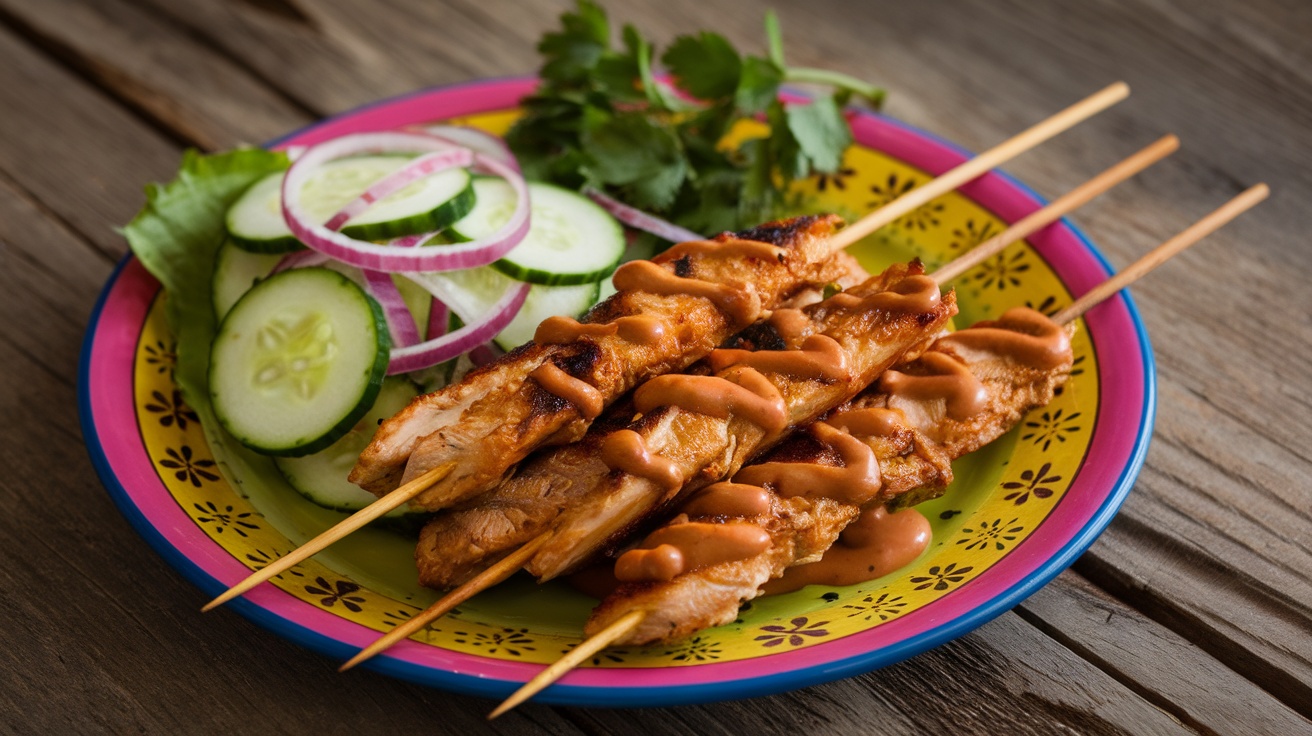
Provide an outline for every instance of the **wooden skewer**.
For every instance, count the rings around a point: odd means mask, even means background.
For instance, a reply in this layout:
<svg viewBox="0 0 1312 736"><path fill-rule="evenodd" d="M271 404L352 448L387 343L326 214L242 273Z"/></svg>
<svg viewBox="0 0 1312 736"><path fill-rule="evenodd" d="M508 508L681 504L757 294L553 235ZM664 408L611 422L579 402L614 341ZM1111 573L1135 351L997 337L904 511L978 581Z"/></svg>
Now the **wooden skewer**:
<svg viewBox="0 0 1312 736"><path fill-rule="evenodd" d="M954 279L1011 244L1024 239L1069 213L1175 151L1179 149L1179 138L1169 134L1111 167L1040 209L1018 221L996 236L972 249L930 275L941 285Z"/></svg>
<svg viewBox="0 0 1312 736"><path fill-rule="evenodd" d="M343 672L389 648L397 642L407 638L432 621L442 616L474 595L503 581L522 567L546 543L550 536L550 531L532 540L481 573L448 593L428 608L375 641L341 666L338 672Z"/></svg>
<svg viewBox="0 0 1312 736"><path fill-rule="evenodd" d="M618 619L600 632L581 643L567 654L544 670L520 688L489 714L488 719L492 720L517 706L551 684L590 657L637 628L646 616L646 611L638 610L629 613Z"/></svg>
<svg viewBox="0 0 1312 736"><path fill-rule="evenodd" d="M1129 87L1123 82L1117 82L1092 95L915 189L901 196L849 226L830 239L830 246L836 251L852 244L936 198L965 184L975 178L1117 103L1129 96Z"/></svg>
<svg viewBox="0 0 1312 736"><path fill-rule="evenodd" d="M1262 182L1249 188L1123 270L1099 285L1053 317L1054 321L1064 324L1078 318L1089 309L1127 286L1175 255L1207 236L1266 198L1269 194L1269 187Z"/></svg>
<svg viewBox="0 0 1312 736"><path fill-rule="evenodd" d="M1077 318L1091 307L1121 290L1183 250L1194 244L1266 198L1270 192L1266 184L1258 184L1245 191L1182 232L1158 246L1133 264L1092 290L1052 318L1058 324L1064 324ZM582 643L568 655L541 672L517 691L490 714L489 719L499 716L547 687L590 656L619 640L639 626L648 613L643 610L636 610L628 613Z"/></svg>
<svg viewBox="0 0 1312 736"><path fill-rule="evenodd" d="M451 462L435 467L350 516L275 562L255 572L204 606L201 612L206 612L246 592L256 586L287 570L346 536L398 507L447 475L455 468L456 462Z"/></svg>
<svg viewBox="0 0 1312 736"><path fill-rule="evenodd" d="M1168 135L1106 170L1073 190L1018 221L996 236L982 243L935 272L932 276L941 284L952 279L1013 243L1018 242L1057 220L1178 149L1179 141L1175 135ZM375 642L341 667L343 671L377 654L410 635L477 593L503 581L529 560L547 540L549 532L530 541L486 571L455 589L420 614Z"/></svg>

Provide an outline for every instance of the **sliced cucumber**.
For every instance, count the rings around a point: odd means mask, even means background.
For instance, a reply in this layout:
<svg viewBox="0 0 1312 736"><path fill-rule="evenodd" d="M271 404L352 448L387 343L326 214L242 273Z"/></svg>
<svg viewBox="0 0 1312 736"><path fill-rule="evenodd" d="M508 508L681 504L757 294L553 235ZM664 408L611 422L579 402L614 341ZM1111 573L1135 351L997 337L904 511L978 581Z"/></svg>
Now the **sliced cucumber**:
<svg viewBox="0 0 1312 736"><path fill-rule="evenodd" d="M445 228L468 214L474 204L475 194L470 173L463 169L449 169L424 178L381 200L353 219L341 230L345 235L364 240L379 240ZM288 229L281 212L282 172L255 182L229 210L226 219L229 236L242 248L256 252L283 253L299 249L301 245ZM324 222L375 182L405 165L412 157L393 155L378 155L343 159L326 164L303 186L301 201L309 217L316 222Z"/></svg>
<svg viewBox="0 0 1312 736"><path fill-rule="evenodd" d="M593 283L610 274L624 252L625 244L623 229L619 222L590 200L574 192L547 184L533 182L528 185L531 204L531 226L526 238L505 256L493 264L496 269L516 279L542 285L575 285ZM473 183L477 201L473 209L448 230L450 239L457 241L478 239L492 234L509 220L516 203L515 192L505 180L492 178L476 178Z"/></svg>
<svg viewBox="0 0 1312 736"><path fill-rule="evenodd" d="M221 245L217 253L212 278L212 299L216 317L220 322L230 309L255 283L269 274L282 258L281 255L252 253L237 246L229 239Z"/></svg>
<svg viewBox="0 0 1312 736"><path fill-rule="evenodd" d="M320 506L339 511L355 511L377 500L376 496L349 482L347 476L376 431L379 423L404 409L419 392L416 386L404 378L390 377L384 380L371 409L343 436L324 450L302 457L275 457L275 464L291 486L311 501ZM405 506L388 513L388 517L405 516L409 511Z"/></svg>
<svg viewBox="0 0 1312 736"><path fill-rule="evenodd" d="M220 326L211 350L209 390L215 412L224 429L249 448L268 455L303 456L326 448L351 429L372 406L388 364L390 342L381 307L358 286L341 273L325 268L307 268L281 272L257 284L232 307Z"/></svg>
<svg viewBox="0 0 1312 736"><path fill-rule="evenodd" d="M597 302L599 283L592 283L569 286L532 286L521 310L493 341L507 351L531 340L539 323L548 317L558 315L577 317ZM422 274L421 278L428 279L444 296L449 307L466 322L472 322L488 312L515 281L490 265L479 268L448 272Z"/></svg>

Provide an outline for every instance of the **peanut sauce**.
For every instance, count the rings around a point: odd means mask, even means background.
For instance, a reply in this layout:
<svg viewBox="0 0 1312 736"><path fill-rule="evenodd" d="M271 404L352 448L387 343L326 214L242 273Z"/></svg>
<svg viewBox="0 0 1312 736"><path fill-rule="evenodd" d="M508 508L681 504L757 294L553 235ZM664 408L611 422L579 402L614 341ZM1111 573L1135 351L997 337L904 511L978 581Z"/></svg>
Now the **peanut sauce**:
<svg viewBox="0 0 1312 736"><path fill-rule="evenodd" d="M795 379L820 379L836 381L851 378L848 352L834 339L822 334L815 334L806 338L799 350L771 350L753 351L734 349L715 349L708 357L713 370L720 371L732 365L745 365L759 370L783 374Z"/></svg>
<svg viewBox="0 0 1312 736"><path fill-rule="evenodd" d="M762 308L759 296L750 284L732 285L709 282L691 278L682 278L650 261L638 260L623 264L614 273L612 283L618 291L643 291L661 295L686 295L707 299L728 316L738 330L755 321L760 315Z"/></svg>
<svg viewBox="0 0 1312 736"><path fill-rule="evenodd" d="M760 486L724 481L710 485L696 493L683 505L682 510L691 517L734 517L738 518L760 516L770 513L772 506L771 500L772 494Z"/></svg>
<svg viewBox="0 0 1312 736"><path fill-rule="evenodd" d="M597 417L604 407L603 396L596 388L584 381L569 374L553 363L545 362L529 374L530 378L537 382L542 389L568 402L576 408L580 415L589 420Z"/></svg>
<svg viewBox="0 0 1312 736"><path fill-rule="evenodd" d="M712 523L690 522L661 527L641 542L639 548L630 550L619 557L615 566L615 577L621 581L668 581L685 571L716 564L751 558L769 549L772 543L768 531L750 523Z"/></svg>
<svg viewBox="0 0 1312 736"><path fill-rule="evenodd" d="M880 378L879 389L889 395L890 406L899 399L914 401L946 399L947 415L957 420L964 420L976 415L986 408L989 393L968 367L945 353L930 351L921 356L918 362L932 371L930 375L911 375L893 370L888 371Z"/></svg>
<svg viewBox="0 0 1312 736"><path fill-rule="evenodd" d="M858 437L892 437L905 427L905 416L898 410L885 408L871 407L840 412L825 422Z"/></svg>
<svg viewBox="0 0 1312 736"><path fill-rule="evenodd" d="M757 241L737 239L733 239L722 242L709 240L689 241L677 244L666 251L664 255L668 260L674 260L691 255L703 255L715 257L725 256L737 259L755 258L762 260L780 260L786 251L780 247Z"/></svg>
<svg viewBox="0 0 1312 736"><path fill-rule="evenodd" d="M652 481L668 491L675 491L683 485L684 479L676 465L667 459L650 453L641 435L631 430L624 429L611 433L604 441L601 448L600 456L603 463L613 470L618 470Z"/></svg>
<svg viewBox="0 0 1312 736"><path fill-rule="evenodd" d="M773 311L767 321L779 336L787 343L803 335L811 326L811 319L801 309L781 308Z"/></svg>
<svg viewBox="0 0 1312 736"><path fill-rule="evenodd" d="M813 463L769 462L744 467L733 478L733 482L766 487L782 497L804 496L829 498L852 505L862 505L877 497L883 485L878 458L870 446L847 433L820 421L809 428L817 440L835 450L843 461L843 467L826 466Z"/></svg>
<svg viewBox="0 0 1312 736"><path fill-rule="evenodd" d="M1021 364L1037 369L1050 370L1070 361L1071 350L1069 335L1065 329L1037 311L1023 307L1008 309L997 321L983 323L957 332L945 337L939 343L943 345L954 345L1011 357Z"/></svg>
<svg viewBox="0 0 1312 736"><path fill-rule="evenodd" d="M932 539L932 531L928 521L917 509L909 508L890 514L882 504L867 509L843 531L836 543L830 547L820 561L788 568L782 577L767 582L761 589L768 595L791 592L809 585L845 586L869 581L897 571L911 563L923 553Z"/></svg>
<svg viewBox="0 0 1312 736"><path fill-rule="evenodd" d="M671 406L723 419L735 414L759 425L768 435L780 431L788 425L788 415L786 403L778 388L761 373L747 366L730 368L723 376L701 376L677 374L667 374L653 378L638 388L634 395L635 408L642 413L647 413L658 407Z"/></svg>
<svg viewBox="0 0 1312 736"><path fill-rule="evenodd" d="M830 297L826 302L846 309L900 311L920 313L929 312L937 308L941 300L940 288L933 278L923 275L906 277L886 290L863 297L847 292L841 292Z"/></svg>
<svg viewBox="0 0 1312 736"><path fill-rule="evenodd" d="M636 315L620 317L610 323L581 323L574 319L564 316L555 316L549 317L539 324L534 336L534 341L541 345L573 343L581 337L598 337L618 334L623 339L629 342L646 345L658 342L665 335L665 324L655 317Z"/></svg>

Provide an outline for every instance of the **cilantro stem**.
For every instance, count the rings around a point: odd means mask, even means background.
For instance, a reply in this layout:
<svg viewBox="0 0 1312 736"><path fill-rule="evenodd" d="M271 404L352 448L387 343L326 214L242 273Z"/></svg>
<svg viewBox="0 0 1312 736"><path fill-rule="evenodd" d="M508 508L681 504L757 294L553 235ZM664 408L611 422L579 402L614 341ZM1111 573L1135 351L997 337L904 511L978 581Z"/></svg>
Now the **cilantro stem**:
<svg viewBox="0 0 1312 736"><path fill-rule="evenodd" d="M883 89L865 82L853 76L834 71L814 68L797 67L785 69L784 82L817 83L849 90L868 101L873 107L878 108L882 103L886 93Z"/></svg>
<svg viewBox="0 0 1312 736"><path fill-rule="evenodd" d="M781 69L786 68L781 30L777 15L772 8L765 13L765 28L766 34L769 60Z"/></svg>

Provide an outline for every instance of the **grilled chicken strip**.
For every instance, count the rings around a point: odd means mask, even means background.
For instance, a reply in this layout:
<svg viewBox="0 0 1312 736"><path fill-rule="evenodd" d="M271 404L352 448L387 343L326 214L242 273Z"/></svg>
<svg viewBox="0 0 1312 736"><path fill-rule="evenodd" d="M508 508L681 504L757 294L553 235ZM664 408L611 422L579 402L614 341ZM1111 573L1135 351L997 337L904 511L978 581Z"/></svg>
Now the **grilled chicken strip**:
<svg viewBox="0 0 1312 736"><path fill-rule="evenodd" d="M827 241L841 221L835 216L814 216L764 225L738 234L723 234L710 241L680 244L652 260L625 264L614 274L618 293L592 309L583 321L592 334L553 345L548 337L526 344L443 390L417 398L410 406L382 424L350 475L351 481L380 496L443 462L457 461L454 472L410 502L415 509L436 510L490 489L503 479L511 468L537 447L570 443L581 438L596 414L542 388L542 371L578 380L597 406L605 407L647 378L686 368L767 310L804 289L819 287L842 276L846 263L829 255Z"/></svg>
<svg viewBox="0 0 1312 736"><path fill-rule="evenodd" d="M634 395L635 406L643 415L628 428L608 434L601 444L601 459L607 472L596 479L594 465L580 482L590 484L590 490L558 519L551 537L525 568L543 581L570 571L652 519L679 496L734 474L747 460L783 439L790 428L805 424L851 399L907 353L924 347L956 311L954 293L943 294L918 262L893 268L859 286L836 295L784 320L796 324L783 330L802 343L800 349L773 351L718 351L710 356L710 365L719 369L715 376L665 376L648 381Z"/></svg>
<svg viewBox="0 0 1312 736"><path fill-rule="evenodd" d="M601 443L609 433L625 427L636 415L632 402L620 400L595 421L583 439L574 444L541 450L521 464L513 476L493 490L435 516L422 530L416 552L420 583L439 590L460 585L551 527L561 513L590 490L594 483L582 479L599 478L610 472L600 458ZM768 320L759 322L730 339L724 347L758 349L784 349L784 342ZM835 254L844 273L835 283L844 290L857 286L871 277L850 254L842 252ZM822 301L823 289L806 289L784 302L780 308L797 309ZM709 370L704 361L691 367L689 372L706 374Z"/></svg>
<svg viewBox="0 0 1312 736"><path fill-rule="evenodd" d="M647 612L641 624L617 645L641 645L672 641L735 620L742 603L759 595L761 586L791 566L818 560L862 509L912 496L918 500L939 495L951 479L949 461L991 442L1015 425L1029 409L1047 404L1069 374L1072 363L1068 331L1031 309L1011 309L995 322L986 322L941 338L919 358L886 373L870 391L735 475L733 483L714 485L691 497L678 516L617 560L616 576L629 579L599 605L584 629L590 636L634 609ZM872 460L877 464L872 474L866 464Z"/></svg>

